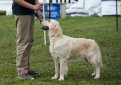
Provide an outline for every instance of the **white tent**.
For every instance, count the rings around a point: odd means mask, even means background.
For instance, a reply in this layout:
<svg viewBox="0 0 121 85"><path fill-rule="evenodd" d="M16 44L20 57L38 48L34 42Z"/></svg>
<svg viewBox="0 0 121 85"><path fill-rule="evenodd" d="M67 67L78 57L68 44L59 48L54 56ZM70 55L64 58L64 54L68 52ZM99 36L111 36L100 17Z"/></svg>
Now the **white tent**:
<svg viewBox="0 0 121 85"><path fill-rule="evenodd" d="M116 13L116 0L78 0L74 1L76 0L71 0L71 4L67 4L67 6L66 13L72 16L90 16L95 15L99 16L106 15L115 15ZM12 7L11 9L12 5L12 0L0 0L0 10L2 10L6 11L6 15L12 15ZM120 4L119 0L118 1L118 14L120 14ZM56 0L52 0L52 3L56 3ZM48 4L49 0L45 0ZM40 0L38 1L43 2L44 0ZM62 0L63 3L65 3L64 1L66 0ZM60 0L58 0L58 3L60 3ZM68 2L68 0L65 1Z"/></svg>
<svg viewBox="0 0 121 85"><path fill-rule="evenodd" d="M12 0L0 0L0 10L6 11L6 15L12 15L12 7L11 9L12 5Z"/></svg>
<svg viewBox="0 0 121 85"><path fill-rule="evenodd" d="M72 1L74 2L71 4L67 4L67 8L66 12L68 15L75 16L92 16L93 15L102 16L101 11L101 0L80 0L76 1Z"/></svg>
<svg viewBox="0 0 121 85"><path fill-rule="evenodd" d="M105 15L116 15L116 0L102 0L102 14ZM117 14L120 15L120 0L117 0Z"/></svg>
<svg viewBox="0 0 121 85"><path fill-rule="evenodd" d="M68 15L75 16L90 16L95 15L99 16L106 15L116 15L116 0L79 0L77 1L73 1L73 3L71 4L67 4L67 8L66 12ZM120 0L117 0L117 12L119 16L120 14Z"/></svg>

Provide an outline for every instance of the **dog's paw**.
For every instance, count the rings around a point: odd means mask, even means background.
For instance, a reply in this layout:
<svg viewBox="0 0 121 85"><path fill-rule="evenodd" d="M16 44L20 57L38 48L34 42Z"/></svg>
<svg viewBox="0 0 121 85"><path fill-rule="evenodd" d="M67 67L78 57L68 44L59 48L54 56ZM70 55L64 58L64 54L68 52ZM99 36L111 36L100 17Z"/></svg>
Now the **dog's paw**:
<svg viewBox="0 0 121 85"><path fill-rule="evenodd" d="M95 76L95 73L90 74L93 76Z"/></svg>
<svg viewBox="0 0 121 85"><path fill-rule="evenodd" d="M94 79L99 79L101 77L96 77L95 75Z"/></svg>
<svg viewBox="0 0 121 85"><path fill-rule="evenodd" d="M56 76L52 77L53 81L55 79L58 79L58 76Z"/></svg>
<svg viewBox="0 0 121 85"><path fill-rule="evenodd" d="M59 80L60 81L64 81L64 78L60 77Z"/></svg>

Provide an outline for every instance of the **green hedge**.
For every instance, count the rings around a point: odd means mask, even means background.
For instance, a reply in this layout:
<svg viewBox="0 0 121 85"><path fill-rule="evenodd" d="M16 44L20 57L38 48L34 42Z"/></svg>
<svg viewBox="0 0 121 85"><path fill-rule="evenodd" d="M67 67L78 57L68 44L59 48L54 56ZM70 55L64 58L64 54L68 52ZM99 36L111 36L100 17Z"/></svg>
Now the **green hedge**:
<svg viewBox="0 0 121 85"><path fill-rule="evenodd" d="M6 11L0 10L0 15L6 15Z"/></svg>

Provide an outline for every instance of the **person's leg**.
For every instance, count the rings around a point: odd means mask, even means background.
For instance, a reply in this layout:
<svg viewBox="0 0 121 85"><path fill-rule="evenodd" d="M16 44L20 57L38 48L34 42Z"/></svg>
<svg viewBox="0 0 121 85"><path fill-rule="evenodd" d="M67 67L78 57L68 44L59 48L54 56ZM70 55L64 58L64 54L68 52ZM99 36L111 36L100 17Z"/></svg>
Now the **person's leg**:
<svg viewBox="0 0 121 85"><path fill-rule="evenodd" d="M30 60L31 49L33 45L34 39L34 15L31 15L30 18L30 43L28 48L29 60ZM30 69L30 63L28 61L28 69Z"/></svg>
<svg viewBox="0 0 121 85"><path fill-rule="evenodd" d="M30 43L28 49L29 56L29 60L30 60L30 56L32 45L33 47L34 37L34 15L31 15L30 18ZM29 74L35 77L35 76L39 75L39 73L32 70L31 71L30 64L28 61L28 68Z"/></svg>
<svg viewBox="0 0 121 85"><path fill-rule="evenodd" d="M30 15L21 15L19 16L15 16L16 23L17 33L17 37L16 48L17 46L16 50L17 52L16 63L18 74L18 75L21 74L27 73L27 69L25 69L29 67L29 66L28 62L29 64L29 58L30 54L29 49L30 51L30 40L31 42L30 35L30 30L31 26L30 28L31 22L31 20Z"/></svg>

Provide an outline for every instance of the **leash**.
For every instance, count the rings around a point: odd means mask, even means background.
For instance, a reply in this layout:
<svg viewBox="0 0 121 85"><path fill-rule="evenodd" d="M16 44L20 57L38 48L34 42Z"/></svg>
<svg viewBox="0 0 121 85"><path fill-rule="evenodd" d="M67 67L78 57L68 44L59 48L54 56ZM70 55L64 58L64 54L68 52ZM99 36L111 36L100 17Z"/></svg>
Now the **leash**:
<svg viewBox="0 0 121 85"><path fill-rule="evenodd" d="M44 45L46 46L46 31L45 31L46 30L48 30L48 27L43 28L46 29L44 30ZM51 12L50 8L52 0L49 0L49 23L50 21L51 16ZM45 6L43 3L43 21L45 21ZM44 3L47 1L44 0L44 1ZM41 20L40 23L42 22Z"/></svg>
<svg viewBox="0 0 121 85"><path fill-rule="evenodd" d="M36 13L35 15L40 21L40 25L42 21L45 21L45 5L43 4L42 6L43 10L42 8L43 12L42 10L43 14L42 12L43 16L42 14L42 19L39 19L39 17ZM48 30L48 27L45 27L44 29L44 44L46 47L46 31L45 30ZM49 22L50 22L51 14L51 9L50 11L51 6L50 8L52 0L49 0L49 16L48 14L49 18ZM45 4L46 2L47 1L43 0L44 2Z"/></svg>
<svg viewBox="0 0 121 85"><path fill-rule="evenodd" d="M45 21L45 5L43 3L43 21ZM46 31L44 29L44 44L46 47ZM45 4L45 0L44 0L44 2ZM41 24L41 21L40 22Z"/></svg>

